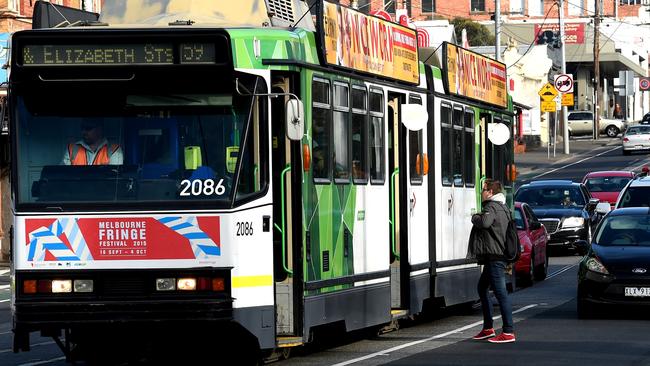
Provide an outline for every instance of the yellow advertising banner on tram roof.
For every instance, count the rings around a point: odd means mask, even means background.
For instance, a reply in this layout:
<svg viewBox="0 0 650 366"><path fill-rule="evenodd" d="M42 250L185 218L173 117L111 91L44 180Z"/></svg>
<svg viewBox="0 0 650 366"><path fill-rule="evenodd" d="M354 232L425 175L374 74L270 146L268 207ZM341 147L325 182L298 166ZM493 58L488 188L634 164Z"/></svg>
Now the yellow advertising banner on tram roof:
<svg viewBox="0 0 650 366"><path fill-rule="evenodd" d="M417 47L417 35L416 30L372 16L367 15L356 10L339 5L323 1L322 14L322 28L325 52L325 59L328 64L384 77L395 79L414 84L419 84L418 52Z"/></svg>
<svg viewBox="0 0 650 366"><path fill-rule="evenodd" d="M446 61L443 77L450 94L454 94L477 100L483 101L490 104L502 107L507 107L507 73L505 64L495 60L449 43L444 42L443 57Z"/></svg>

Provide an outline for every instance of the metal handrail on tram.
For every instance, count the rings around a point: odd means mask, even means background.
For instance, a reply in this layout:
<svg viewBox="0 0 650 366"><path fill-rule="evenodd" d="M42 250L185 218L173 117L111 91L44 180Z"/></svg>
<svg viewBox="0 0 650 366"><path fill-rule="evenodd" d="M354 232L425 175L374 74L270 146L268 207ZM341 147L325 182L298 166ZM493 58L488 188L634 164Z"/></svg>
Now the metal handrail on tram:
<svg viewBox="0 0 650 366"><path fill-rule="evenodd" d="M396 236L395 229L395 178L399 173L399 168L395 168L395 169L391 175L390 188L390 200L391 210L390 215L391 215L390 219L391 231L391 251L394 257L399 261L400 257L396 250L395 243L395 234Z"/></svg>
<svg viewBox="0 0 650 366"><path fill-rule="evenodd" d="M287 267L286 260L286 237L285 233L286 229L285 212L285 175L292 170L290 164L287 164L285 168L281 173L281 182L280 186L281 196L281 229L275 222L274 224L275 228L281 233L282 255L282 265L285 272L291 276L293 273L293 271Z"/></svg>

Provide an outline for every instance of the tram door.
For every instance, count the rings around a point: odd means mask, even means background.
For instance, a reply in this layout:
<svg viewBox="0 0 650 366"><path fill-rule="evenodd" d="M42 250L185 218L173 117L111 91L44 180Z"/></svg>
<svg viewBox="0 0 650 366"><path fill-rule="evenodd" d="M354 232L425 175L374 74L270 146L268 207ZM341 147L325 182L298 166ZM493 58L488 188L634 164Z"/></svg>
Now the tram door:
<svg viewBox="0 0 650 366"><path fill-rule="evenodd" d="M426 184L423 184L424 168L424 131L408 131L401 122L400 113L400 105L406 102L406 95L388 92L388 153L390 194L391 246L391 306L395 315L410 309L410 287L411 259L416 258L417 263L428 261L427 208ZM422 104L421 100L413 99L408 102Z"/></svg>
<svg viewBox="0 0 650 366"><path fill-rule="evenodd" d="M276 331L279 347L284 343L294 343L302 336L302 296L303 292L301 258L301 202L300 195L302 189L300 183L302 178L300 143L290 141L286 136L284 123L286 103L289 97L283 97L271 98L272 154L272 171L274 208L272 228L274 233L274 263L276 322ZM291 79L285 78L279 78L273 82L273 93L287 93L292 91Z"/></svg>

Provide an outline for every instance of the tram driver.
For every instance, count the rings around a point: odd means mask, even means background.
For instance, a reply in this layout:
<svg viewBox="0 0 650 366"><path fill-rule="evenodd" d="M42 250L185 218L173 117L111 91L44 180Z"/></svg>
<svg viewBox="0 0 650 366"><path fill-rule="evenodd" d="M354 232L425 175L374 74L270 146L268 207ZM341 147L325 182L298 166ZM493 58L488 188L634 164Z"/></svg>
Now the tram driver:
<svg viewBox="0 0 650 366"><path fill-rule="evenodd" d="M81 126L82 134L82 139L67 145L62 161L62 165L73 165L77 166L86 165L123 165L123 153L120 145L111 143L104 137L104 126L102 120L95 118L85 118L82 122Z"/></svg>

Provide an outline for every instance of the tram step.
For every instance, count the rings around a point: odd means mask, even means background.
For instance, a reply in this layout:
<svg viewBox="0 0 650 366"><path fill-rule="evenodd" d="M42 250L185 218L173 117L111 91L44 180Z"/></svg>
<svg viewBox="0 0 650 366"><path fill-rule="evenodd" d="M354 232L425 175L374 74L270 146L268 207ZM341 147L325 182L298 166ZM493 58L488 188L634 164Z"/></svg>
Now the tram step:
<svg viewBox="0 0 650 366"><path fill-rule="evenodd" d="M281 348L286 347L294 347L302 345L304 343L302 337L278 337L276 343L277 343L277 347Z"/></svg>
<svg viewBox="0 0 650 366"><path fill-rule="evenodd" d="M409 314L408 310L402 309L393 309L392 311L391 309L391 314L392 320L396 320L404 318L406 318Z"/></svg>

